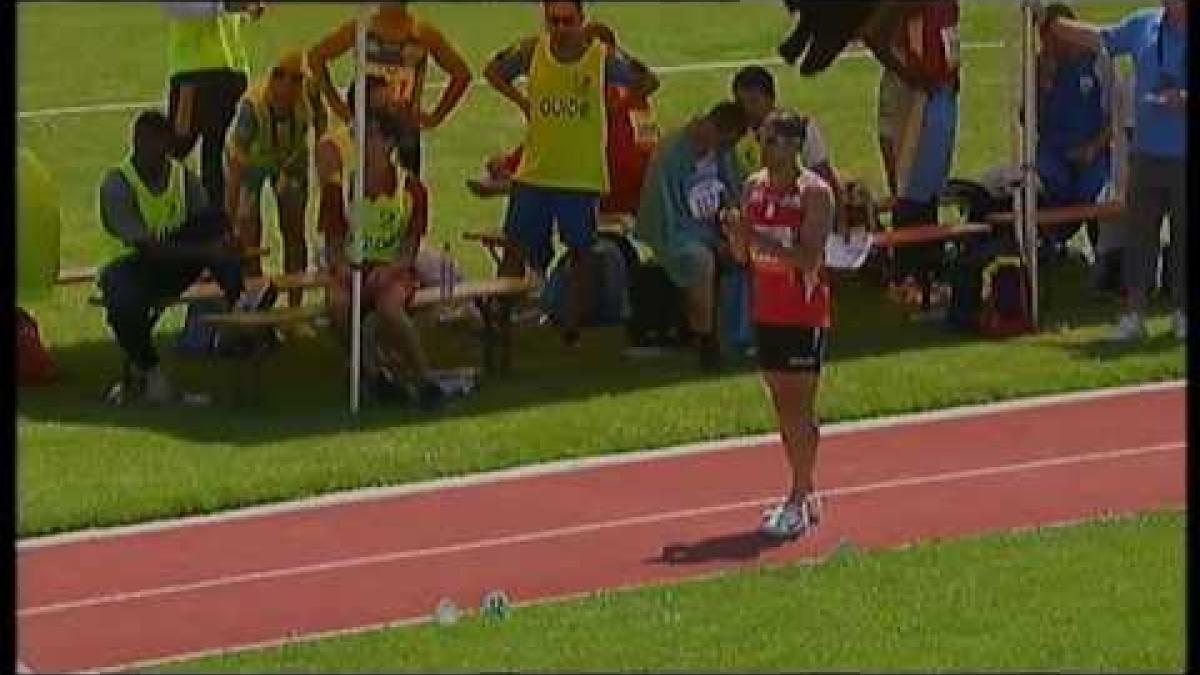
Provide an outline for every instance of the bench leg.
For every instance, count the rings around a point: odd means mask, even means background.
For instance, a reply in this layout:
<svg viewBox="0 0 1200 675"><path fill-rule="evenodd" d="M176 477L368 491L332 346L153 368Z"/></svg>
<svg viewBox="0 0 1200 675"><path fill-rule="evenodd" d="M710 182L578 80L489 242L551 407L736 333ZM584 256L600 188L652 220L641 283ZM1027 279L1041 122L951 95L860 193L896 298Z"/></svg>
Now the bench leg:
<svg viewBox="0 0 1200 675"><path fill-rule="evenodd" d="M243 379L243 370L241 359L237 358L228 358L230 373L230 402L233 407L240 408L245 401Z"/></svg>
<svg viewBox="0 0 1200 675"><path fill-rule="evenodd" d="M484 371L490 374L497 371L497 364L496 351L498 332L498 318L495 314L496 310L496 303L483 299L475 302L483 321L483 327L481 335Z"/></svg>
<svg viewBox="0 0 1200 675"><path fill-rule="evenodd" d="M506 374L511 371L512 361L512 316L514 308L514 302L511 297L505 296L495 300L498 309L497 328L499 347L499 368L501 373Z"/></svg>

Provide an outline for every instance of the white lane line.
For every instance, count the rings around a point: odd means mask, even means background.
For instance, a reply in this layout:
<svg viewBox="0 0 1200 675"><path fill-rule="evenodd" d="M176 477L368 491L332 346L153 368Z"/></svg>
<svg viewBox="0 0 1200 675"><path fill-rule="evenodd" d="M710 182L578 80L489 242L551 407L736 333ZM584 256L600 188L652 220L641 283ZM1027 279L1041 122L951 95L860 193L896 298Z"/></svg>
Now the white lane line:
<svg viewBox="0 0 1200 675"><path fill-rule="evenodd" d="M484 549L556 539L620 528L693 518L766 505L777 499L777 494L742 501L620 518L433 547L396 551L311 564L217 577L200 581L119 593L22 609L17 612L19 618L29 618L74 610L141 600L321 572L448 555ZM828 499L898 488L952 482L1052 467L1102 461L1184 449L1184 441L1063 456L1003 465L901 478L848 487L834 488L823 493Z"/></svg>
<svg viewBox="0 0 1200 675"><path fill-rule="evenodd" d="M163 100L150 101L106 103L49 108L18 112L18 119L31 119L69 115L127 111L161 105ZM756 64L778 67L783 67L787 65L776 55L756 58L702 62L657 66L650 66L656 73L664 74L733 69ZM990 49L1003 47L1005 43L1001 41L965 42L960 48L967 50ZM841 58L859 59L867 57L870 53L862 50L844 52ZM446 86L444 81L429 83L429 87L435 91ZM478 77L471 80L470 87L480 86L486 83Z"/></svg>
<svg viewBox="0 0 1200 675"><path fill-rule="evenodd" d="M343 637L427 623L434 619L430 614L397 620L293 635L287 637L148 658L128 663L105 666L79 671L83 673L100 673L133 672L163 665L219 656L231 656L242 653L287 645L297 645L321 641L330 638ZM657 580L650 582L636 582L603 589L606 594L638 590L649 585L677 585L701 582L728 574L729 569L718 569L709 572L690 575L683 579ZM595 595L596 590L570 592L558 595L540 597L512 603L514 608L522 608L557 604L586 599ZM1041 523L1035 526L1015 528L1005 531L1012 533L1070 527L1095 522L1098 518L1085 517ZM798 565L820 563L825 557L821 555L790 560L785 564ZM1115 519L1128 516L1107 516L1098 520Z"/></svg>
<svg viewBox="0 0 1200 675"><path fill-rule="evenodd" d="M646 450L622 452L583 458L555 461L494 471L391 486L345 490L307 498L200 515L152 521L131 525L89 529L20 540L17 544L18 551L172 530L187 527L210 525L268 516L289 514L313 509L375 501L442 490L476 486L535 477L578 472L583 470L722 451L733 451L779 441L776 432ZM846 422L822 426L823 438L863 431L983 416L994 413L1024 410L1114 397L1166 391L1185 387L1185 380L1163 382L1097 389L957 407L953 408Z"/></svg>

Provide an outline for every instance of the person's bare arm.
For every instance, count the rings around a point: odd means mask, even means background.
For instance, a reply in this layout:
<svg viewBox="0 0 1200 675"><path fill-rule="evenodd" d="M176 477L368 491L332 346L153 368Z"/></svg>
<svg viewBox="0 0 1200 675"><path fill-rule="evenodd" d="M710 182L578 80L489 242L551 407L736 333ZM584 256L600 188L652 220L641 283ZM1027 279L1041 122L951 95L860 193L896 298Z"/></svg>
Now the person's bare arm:
<svg viewBox="0 0 1200 675"><path fill-rule="evenodd" d="M438 30L430 28L425 28L428 33L428 44L434 61L449 77L449 81L432 113L426 115L422 110L420 122L422 128L433 128L439 126L461 101L470 84L472 76L469 66L463 57L445 38Z"/></svg>
<svg viewBox="0 0 1200 675"><path fill-rule="evenodd" d="M428 227L428 191L424 184L414 176L409 176L404 187L411 199L412 209L411 221L406 233L405 239L397 253L396 262L407 268L414 268L419 247Z"/></svg>
<svg viewBox="0 0 1200 675"><path fill-rule="evenodd" d="M312 114L312 125L314 132L314 148L316 143L328 129L328 111L322 99L322 95L319 86L314 79L306 78L304 85L304 94L307 98Z"/></svg>
<svg viewBox="0 0 1200 675"><path fill-rule="evenodd" d="M243 170L246 164L247 153L255 135L261 131L257 127L257 120L252 108L245 100L238 104L225 146L225 171L226 183L224 199L226 212L234 219L238 216L241 194L241 181Z"/></svg>
<svg viewBox="0 0 1200 675"><path fill-rule="evenodd" d="M525 93L513 84L517 77L509 77L503 70L502 62L510 55L512 49L495 55L489 62L484 71L485 78L491 86L517 106L528 119L529 115L530 103ZM522 41L514 48L521 59L527 61L531 58L535 42L534 37Z"/></svg>
<svg viewBox="0 0 1200 675"><path fill-rule="evenodd" d="M328 103L331 111L345 121L349 120L351 114L346 103L333 85L328 66L329 62L335 60L350 51L354 45L356 21L348 21L339 26L335 31L324 38L307 53L307 61L317 87Z"/></svg>
<svg viewBox="0 0 1200 675"><path fill-rule="evenodd" d="M817 187L809 189L805 211L805 220L797 238L796 245L790 250L790 257L793 263L806 273L816 272L823 263L825 258L826 242L831 231L835 213L835 199L831 188L825 184L821 184Z"/></svg>

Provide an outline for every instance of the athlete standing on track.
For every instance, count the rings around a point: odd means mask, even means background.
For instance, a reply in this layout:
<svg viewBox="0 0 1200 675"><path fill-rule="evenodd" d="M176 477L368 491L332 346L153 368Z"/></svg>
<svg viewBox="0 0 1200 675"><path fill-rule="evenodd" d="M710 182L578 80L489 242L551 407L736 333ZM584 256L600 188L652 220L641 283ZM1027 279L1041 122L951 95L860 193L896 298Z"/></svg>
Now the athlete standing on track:
<svg viewBox="0 0 1200 675"><path fill-rule="evenodd" d="M728 212L724 219L734 256L751 268L752 306L760 367L773 400L793 478L789 497L767 512L760 531L769 536L787 538L807 534L820 520L820 507L813 476L820 433L815 414L815 402L831 317L831 292L824 266L825 243L834 221L834 196L831 188L817 175L796 162L804 135L804 118L789 112L773 112L759 129L765 168L748 177L743 191L742 210Z"/></svg>

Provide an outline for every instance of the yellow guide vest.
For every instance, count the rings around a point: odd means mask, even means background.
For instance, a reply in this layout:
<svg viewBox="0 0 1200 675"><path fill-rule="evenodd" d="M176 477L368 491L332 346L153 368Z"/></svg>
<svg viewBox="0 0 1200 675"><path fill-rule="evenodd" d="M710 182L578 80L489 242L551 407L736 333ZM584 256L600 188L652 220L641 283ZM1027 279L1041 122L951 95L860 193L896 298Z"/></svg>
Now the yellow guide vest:
<svg viewBox="0 0 1200 675"><path fill-rule="evenodd" d="M1004 266L1014 266L1019 267L1023 264L1023 260L1020 256L1012 255L999 255L982 270L982 284L980 297L983 302L987 302L992 297L994 279L1000 268Z"/></svg>
<svg viewBox="0 0 1200 675"><path fill-rule="evenodd" d="M173 19L169 21L168 42L168 68L170 76L190 72L215 69L230 69L248 73L249 69L246 49L242 39L241 30L244 18L240 13L221 13L214 19Z"/></svg>
<svg viewBox="0 0 1200 675"><path fill-rule="evenodd" d="M763 168L762 155L762 150L754 132L750 131L742 136L734 146L734 154L738 170L744 178Z"/></svg>
<svg viewBox="0 0 1200 675"><path fill-rule="evenodd" d="M604 76L606 49L600 41L593 41L580 60L574 63L561 63L551 54L548 35L544 34L537 39L528 80L530 115L522 158L515 176L516 181L535 186L608 193L609 185L606 157L607 133L604 90Z"/></svg>
<svg viewBox="0 0 1200 675"><path fill-rule="evenodd" d="M154 239L161 240L181 227L186 217L186 195L184 167L181 163L173 159L169 159L169 176L166 188L159 194L154 194L142 181L131 161L128 157L117 169L133 189L138 209L149 232Z"/></svg>
<svg viewBox="0 0 1200 675"><path fill-rule="evenodd" d="M750 130L740 138L733 149L736 168L743 180L764 167L762 147L754 130ZM796 158L797 167L804 166L803 155L799 153Z"/></svg>
<svg viewBox="0 0 1200 675"><path fill-rule="evenodd" d="M257 132L246 150L245 162L256 167L276 167L281 168L306 159L307 145L307 133L314 117L312 91L306 78L303 92L296 104L288 121L286 134L276 143L273 120L269 105L266 100L266 82L257 83L244 97L254 111L256 120Z"/></svg>
<svg viewBox="0 0 1200 675"><path fill-rule="evenodd" d="M361 252L361 261L384 263L393 261L408 233L411 222L412 210L411 198L406 187L408 173L403 167L396 165L396 189L394 194L366 198L357 209L359 219L347 245L349 257L353 260L356 252Z"/></svg>

